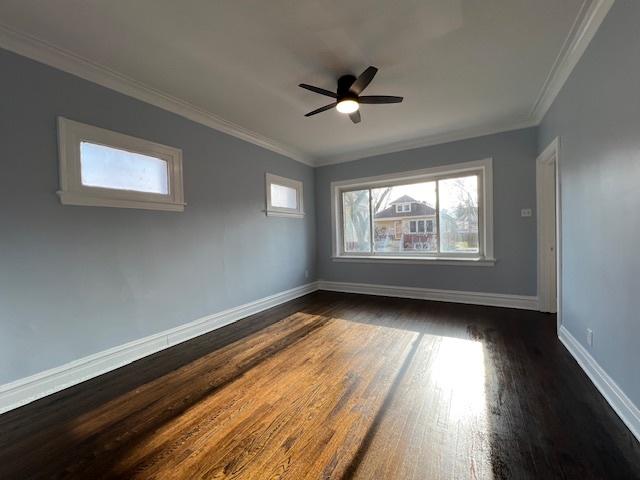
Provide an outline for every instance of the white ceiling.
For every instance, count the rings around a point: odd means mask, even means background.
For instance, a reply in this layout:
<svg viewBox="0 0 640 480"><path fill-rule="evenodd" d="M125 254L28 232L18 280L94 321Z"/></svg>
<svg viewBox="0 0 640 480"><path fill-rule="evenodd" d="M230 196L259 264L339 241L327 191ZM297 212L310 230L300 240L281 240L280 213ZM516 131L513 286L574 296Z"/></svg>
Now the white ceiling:
<svg viewBox="0 0 640 480"><path fill-rule="evenodd" d="M325 0L102 0L3 0L0 4L0 24L52 46L92 62L147 88L187 103L208 115L213 114L229 129L240 129L245 136L318 164L418 145L459 132L498 131L534 123L533 118L557 59L564 52L594 2L588 0L356 0L347 1ZM381 69L365 94L405 96L404 103L396 105L363 105L363 122L356 125L334 110L307 119L302 115L332 100L298 88L303 81L334 91L337 77L346 73L358 74L370 64Z"/></svg>

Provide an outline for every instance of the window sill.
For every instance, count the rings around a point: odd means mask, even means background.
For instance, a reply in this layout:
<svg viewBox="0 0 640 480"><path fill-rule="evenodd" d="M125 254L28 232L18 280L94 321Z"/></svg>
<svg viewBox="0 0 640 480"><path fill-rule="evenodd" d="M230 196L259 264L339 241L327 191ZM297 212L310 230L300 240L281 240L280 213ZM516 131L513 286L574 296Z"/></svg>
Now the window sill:
<svg viewBox="0 0 640 480"><path fill-rule="evenodd" d="M287 212L271 210L267 210L265 211L267 216L281 217L300 218L304 218L305 215L304 212Z"/></svg>
<svg viewBox="0 0 640 480"><path fill-rule="evenodd" d="M476 257L477 258L433 257L417 257L385 256L333 256L331 261L340 262L367 263L381 263L404 264L440 265L475 266L482 266L489 267L495 265L497 259L491 259Z"/></svg>
<svg viewBox="0 0 640 480"><path fill-rule="evenodd" d="M154 210L175 211L180 212L184 211L185 203L179 203L141 200L109 198L98 196L87 195L83 193L79 193L64 191L58 191L57 193L63 205L90 206L105 207L128 208Z"/></svg>

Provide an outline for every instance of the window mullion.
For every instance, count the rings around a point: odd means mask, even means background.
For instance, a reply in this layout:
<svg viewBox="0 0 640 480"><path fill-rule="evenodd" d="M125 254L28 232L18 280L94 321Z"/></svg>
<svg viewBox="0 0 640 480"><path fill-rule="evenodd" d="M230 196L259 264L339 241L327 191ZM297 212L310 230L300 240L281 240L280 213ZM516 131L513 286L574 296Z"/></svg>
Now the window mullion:
<svg viewBox="0 0 640 480"><path fill-rule="evenodd" d="M440 216L439 185L439 180L436 180L436 207L435 209L436 213L436 217L435 222L436 220L437 244L437 255L440 255L441 251L441 236L442 234L440 226Z"/></svg>
<svg viewBox="0 0 640 480"><path fill-rule="evenodd" d="M373 189L369 188L369 199L370 221L370 252L372 255L375 253L374 246L374 232L373 227L374 229L373 213L372 190Z"/></svg>

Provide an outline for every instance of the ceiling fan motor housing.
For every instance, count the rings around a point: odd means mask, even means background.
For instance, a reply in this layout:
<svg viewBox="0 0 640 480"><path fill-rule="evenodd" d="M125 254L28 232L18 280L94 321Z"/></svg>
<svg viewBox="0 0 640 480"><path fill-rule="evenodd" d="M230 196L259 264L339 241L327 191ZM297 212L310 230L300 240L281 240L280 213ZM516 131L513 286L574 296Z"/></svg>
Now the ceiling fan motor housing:
<svg viewBox="0 0 640 480"><path fill-rule="evenodd" d="M357 100L357 96L349 90L352 85L355 81L356 77L352 75L345 75L338 78L337 98L338 102L349 99L353 100Z"/></svg>
<svg viewBox="0 0 640 480"><path fill-rule="evenodd" d="M353 75L343 75L338 79L337 92L333 92L323 88L303 83L299 84L300 87L318 94L335 99L335 102L316 109L306 114L305 117L309 117L335 108L339 113L348 114L353 123L360 123L361 119L361 115L359 109L359 104L384 104L401 103L404 97L377 95L371 96L361 95L373 79L378 71L378 67L370 66L357 78Z"/></svg>

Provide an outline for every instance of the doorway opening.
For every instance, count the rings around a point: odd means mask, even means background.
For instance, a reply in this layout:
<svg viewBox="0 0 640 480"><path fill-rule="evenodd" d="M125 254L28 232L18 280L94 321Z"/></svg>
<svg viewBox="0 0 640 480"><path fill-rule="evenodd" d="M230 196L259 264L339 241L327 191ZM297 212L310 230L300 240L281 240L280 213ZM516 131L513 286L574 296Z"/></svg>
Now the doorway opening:
<svg viewBox="0 0 640 480"><path fill-rule="evenodd" d="M559 148L559 139L557 138L538 156L536 165L537 205L538 257L538 294L539 310L543 312L558 313L558 329L560 326L561 280L561 269L560 220L561 216L560 205Z"/></svg>

